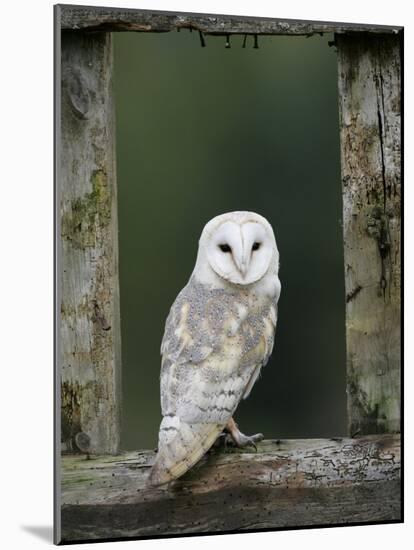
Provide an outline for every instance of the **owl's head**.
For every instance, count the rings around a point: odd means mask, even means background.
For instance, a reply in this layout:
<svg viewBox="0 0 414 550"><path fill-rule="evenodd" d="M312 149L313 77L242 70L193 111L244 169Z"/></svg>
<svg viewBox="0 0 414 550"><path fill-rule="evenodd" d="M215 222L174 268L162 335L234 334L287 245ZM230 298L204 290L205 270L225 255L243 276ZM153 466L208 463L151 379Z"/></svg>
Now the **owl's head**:
<svg viewBox="0 0 414 550"><path fill-rule="evenodd" d="M279 255L272 227L266 219L256 213L243 211L222 214L209 221L204 228L199 243L199 248L195 273L199 279L209 282L211 271L221 279L237 285L249 285L260 280L270 271L277 275L279 262Z"/></svg>

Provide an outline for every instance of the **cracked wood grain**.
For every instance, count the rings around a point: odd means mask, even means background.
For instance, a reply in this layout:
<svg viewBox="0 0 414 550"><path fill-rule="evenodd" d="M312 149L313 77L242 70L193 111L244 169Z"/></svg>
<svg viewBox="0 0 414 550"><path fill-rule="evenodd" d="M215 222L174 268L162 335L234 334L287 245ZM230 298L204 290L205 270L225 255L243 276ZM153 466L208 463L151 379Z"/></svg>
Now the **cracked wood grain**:
<svg viewBox="0 0 414 550"><path fill-rule="evenodd" d="M77 451L87 444L91 453L117 453L119 442L120 344L116 183L114 149L115 140L111 83L112 75L112 41L109 33L86 34L69 32L62 36L61 73L61 165L58 183L60 195L61 263L62 268L60 318L61 427L63 450Z"/></svg>
<svg viewBox="0 0 414 550"><path fill-rule="evenodd" d="M311 21L235 16L181 13L113 8L82 6L58 5L61 12L61 22L62 30L111 31L166 32L184 28L198 30L206 34L245 34L296 35L311 35L315 33L350 32L364 31L397 33L400 27Z"/></svg>
<svg viewBox="0 0 414 550"><path fill-rule="evenodd" d="M400 431L400 292L401 152L401 91L400 58L401 36L361 34L337 35L340 118L341 160L343 199L343 223L346 302L347 380L349 434L396 432Z"/></svg>
<svg viewBox="0 0 414 550"><path fill-rule="evenodd" d="M90 539L230 531L329 524L400 520L400 441L398 435L379 435L354 439L265 441L259 444L257 453L237 450L226 454L220 449L214 449L195 467L179 480L160 488L148 488L145 484L156 454L152 451L125 452L118 456L95 457L88 460L83 456L67 456L62 459L62 541L79 541Z"/></svg>

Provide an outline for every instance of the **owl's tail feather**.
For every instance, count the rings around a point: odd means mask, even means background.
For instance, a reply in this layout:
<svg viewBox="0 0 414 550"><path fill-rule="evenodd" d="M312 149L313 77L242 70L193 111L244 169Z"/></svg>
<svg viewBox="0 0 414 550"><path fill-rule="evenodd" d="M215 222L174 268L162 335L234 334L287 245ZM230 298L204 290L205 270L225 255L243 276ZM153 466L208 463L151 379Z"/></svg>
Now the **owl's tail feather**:
<svg viewBox="0 0 414 550"><path fill-rule="evenodd" d="M180 477L202 458L214 443L224 427L224 424L208 423L197 423L191 424L181 421L176 436L168 442L160 445L156 459L147 482L149 485L156 486L162 485Z"/></svg>

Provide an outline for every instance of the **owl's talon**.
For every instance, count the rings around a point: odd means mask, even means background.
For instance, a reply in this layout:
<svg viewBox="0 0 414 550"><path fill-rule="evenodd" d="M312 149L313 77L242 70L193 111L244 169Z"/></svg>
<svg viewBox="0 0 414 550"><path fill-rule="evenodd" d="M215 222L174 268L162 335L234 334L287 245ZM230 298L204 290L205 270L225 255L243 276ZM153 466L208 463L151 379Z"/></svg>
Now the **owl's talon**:
<svg viewBox="0 0 414 550"><path fill-rule="evenodd" d="M247 436L239 432L238 437L238 441L236 441L236 445L239 447L245 447L250 446L254 447L254 448L257 453L257 448L256 443L264 439L264 437L262 433L255 434L251 436Z"/></svg>
<svg viewBox="0 0 414 550"><path fill-rule="evenodd" d="M264 437L262 433L255 434L251 436L247 436L240 431L232 417L228 422L226 426L227 431L229 432L228 435L231 439L234 445L240 448L250 446L254 447L254 448L257 453L257 448L256 443L264 439Z"/></svg>

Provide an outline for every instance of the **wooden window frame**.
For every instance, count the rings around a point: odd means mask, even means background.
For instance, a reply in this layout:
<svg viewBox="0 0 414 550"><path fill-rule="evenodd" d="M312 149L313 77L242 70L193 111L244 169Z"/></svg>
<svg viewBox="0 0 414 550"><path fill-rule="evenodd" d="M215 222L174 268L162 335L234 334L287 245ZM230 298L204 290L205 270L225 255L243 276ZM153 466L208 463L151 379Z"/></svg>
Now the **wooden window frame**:
<svg viewBox="0 0 414 550"><path fill-rule="evenodd" d="M55 6L55 115L56 263L55 446L55 543L65 542L267 530L308 526L344 525L403 521L400 447L401 389L401 234L401 106L403 27L291 20L61 5ZM305 35L334 33L338 59L338 76L345 278L348 416L348 438L265 441L257 452L214 453L172 486L150 490L144 486L154 451L120 452L121 369L114 117L112 91L112 31L165 32L189 28L203 35Z"/></svg>

